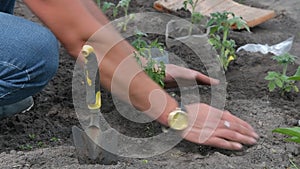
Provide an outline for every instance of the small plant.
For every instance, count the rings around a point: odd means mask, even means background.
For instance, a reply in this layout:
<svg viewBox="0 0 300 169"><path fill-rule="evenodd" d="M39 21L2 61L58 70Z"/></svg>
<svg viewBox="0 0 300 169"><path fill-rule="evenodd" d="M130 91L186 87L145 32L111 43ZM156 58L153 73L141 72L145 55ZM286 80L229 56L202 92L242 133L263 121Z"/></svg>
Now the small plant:
<svg viewBox="0 0 300 169"><path fill-rule="evenodd" d="M142 32L138 30L137 30L135 34L136 39L131 43L134 48L142 55L145 55L145 52L148 48L148 44L143 38L143 37L147 37L148 36L147 34Z"/></svg>
<svg viewBox="0 0 300 169"><path fill-rule="evenodd" d="M228 69L228 66L231 61L236 59L236 48L235 50L236 45L234 40L230 39L228 39L229 34L232 27L236 27L238 29L245 29L249 32L251 31L250 30L246 23L247 22L240 17L236 16L235 15L235 14L231 12L224 11L223 13L218 12L214 13L211 14L211 17L206 26L210 28L209 36L210 34L209 42L219 53L219 57L221 64L225 71ZM222 39L218 34L218 33L222 33Z"/></svg>
<svg viewBox="0 0 300 169"><path fill-rule="evenodd" d="M53 137L49 140L52 142L56 142L60 141L60 139L56 137Z"/></svg>
<svg viewBox="0 0 300 169"><path fill-rule="evenodd" d="M122 28L122 31L126 31L127 30L127 26L130 20L134 19L134 14L128 14L128 11L129 5L131 1L132 0L120 0L116 7L114 9L113 15L116 16L118 12L118 9L121 8L123 9L125 17L124 21L119 23L118 26Z"/></svg>
<svg viewBox="0 0 300 169"><path fill-rule="evenodd" d="M103 2L103 6L101 8L101 0L96 0L96 2L98 6L98 8L102 10L104 13L109 9L115 7L115 4L110 2Z"/></svg>
<svg viewBox="0 0 300 169"><path fill-rule="evenodd" d="M148 124L144 130L147 136L150 137L154 136L155 132L155 128L153 124L154 123L149 123L151 124Z"/></svg>
<svg viewBox="0 0 300 169"><path fill-rule="evenodd" d="M296 81L300 81L300 65L298 68L296 72L293 76L288 76L287 73L288 65L293 64L295 61L296 57L287 53L277 56L273 56L272 58L277 61L278 64L283 66L283 68L282 73L273 71L269 71L267 76L264 78L269 81L268 86L270 92L274 91L277 87L281 90L281 95L283 95L287 92L293 92L291 91L299 92L299 90L297 86L296 85Z"/></svg>
<svg viewBox="0 0 300 169"><path fill-rule="evenodd" d="M295 163L290 159L289 160L291 164L291 169L299 169Z"/></svg>
<svg viewBox="0 0 300 169"><path fill-rule="evenodd" d="M189 37L192 33L193 24L199 24L203 18L203 16L200 12L196 12L195 9L199 0L185 0L183 3L184 9L186 10L188 9L188 5L190 5L192 9L191 10L191 22L189 30Z"/></svg>
<svg viewBox="0 0 300 169"><path fill-rule="evenodd" d="M138 30L137 30L135 34L136 38L131 44L140 54L144 56L149 55L147 56L152 56L151 51L151 49L155 49L153 48L159 49L162 53L163 51L163 44L159 42L158 43L158 39L156 39L148 44L143 38L148 36L147 34L142 32Z"/></svg>
<svg viewBox="0 0 300 169"><path fill-rule="evenodd" d="M101 0L96 0L96 4L97 4L99 9L101 9Z"/></svg>
<svg viewBox="0 0 300 169"><path fill-rule="evenodd" d="M294 127L292 128L277 128L272 131L273 132L279 133L282 134L289 136L290 136L290 138L286 138L285 141L289 141L297 143L300 143L300 127Z"/></svg>
<svg viewBox="0 0 300 169"><path fill-rule="evenodd" d="M29 144L25 144L27 145L23 145L19 146L20 149L24 151L25 150L32 150L33 148L33 146Z"/></svg>
<svg viewBox="0 0 300 169"><path fill-rule="evenodd" d="M143 159L142 162L143 164L147 164L148 162L148 160L147 159Z"/></svg>
<svg viewBox="0 0 300 169"><path fill-rule="evenodd" d="M150 43L147 43L144 39L143 41L143 37L147 37L147 34L144 33L140 31L137 31L135 36L138 37L132 42L133 48L134 46L137 51L138 52L134 52L134 56L139 64L147 74L150 78L162 87L164 87L164 85L165 71L166 68L164 63L162 62L157 62L152 56L151 50L155 48L160 50L163 55L163 49L162 44L158 42L158 38ZM146 59L146 63L142 62L142 58Z"/></svg>
<svg viewBox="0 0 300 169"><path fill-rule="evenodd" d="M45 146L45 143L41 141L39 141L38 143L37 141L37 146L40 147L40 148Z"/></svg>
<svg viewBox="0 0 300 169"><path fill-rule="evenodd" d="M32 140L34 140L36 137L36 135L34 134L29 134L28 137Z"/></svg>
<svg viewBox="0 0 300 169"><path fill-rule="evenodd" d="M299 144L300 142L300 127L294 127L290 128L277 128L272 131L273 132L283 134L289 136L291 137L285 139L285 141L294 142ZM289 160L291 164L291 168L298 169L297 165L290 159Z"/></svg>

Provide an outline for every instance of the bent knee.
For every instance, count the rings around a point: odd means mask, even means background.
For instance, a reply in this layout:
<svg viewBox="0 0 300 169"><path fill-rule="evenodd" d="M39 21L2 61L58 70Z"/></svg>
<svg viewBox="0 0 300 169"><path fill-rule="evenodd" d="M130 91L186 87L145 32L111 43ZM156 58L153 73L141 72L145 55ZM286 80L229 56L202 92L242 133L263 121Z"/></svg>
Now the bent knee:
<svg viewBox="0 0 300 169"><path fill-rule="evenodd" d="M37 75L45 78L41 78L45 81L44 85L54 76L57 71L59 63L59 47L57 39L55 37L48 29L44 28L44 31L40 33L43 35L43 38L37 46L37 52L35 57L38 58L38 62L33 66L33 69L37 69L34 71L40 72L40 75Z"/></svg>
<svg viewBox="0 0 300 169"><path fill-rule="evenodd" d="M8 15L3 15L3 17L10 20L2 25L4 32L3 36L0 36L2 50L0 52L0 103L5 100L12 100L18 97L23 97L32 95L41 90L52 78L55 74L58 68L59 48L58 42L53 33L46 28L32 22ZM5 103L11 102L10 101L6 101Z"/></svg>

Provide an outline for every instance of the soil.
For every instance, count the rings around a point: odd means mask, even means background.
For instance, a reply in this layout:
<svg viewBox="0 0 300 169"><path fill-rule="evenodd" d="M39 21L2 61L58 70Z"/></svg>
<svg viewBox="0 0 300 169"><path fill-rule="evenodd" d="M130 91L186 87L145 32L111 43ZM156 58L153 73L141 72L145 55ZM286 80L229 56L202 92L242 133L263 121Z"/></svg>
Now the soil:
<svg viewBox="0 0 300 169"><path fill-rule="evenodd" d="M182 141L172 149L162 154L149 158L120 158L116 165L88 164L79 164L73 142L71 129L73 125L80 126L74 109L72 97L72 79L75 60L74 62L62 46L60 52L60 66L56 75L42 92L34 95L35 105L29 112L4 119L0 121L0 168L101 168L192 168L210 168L265 169L277 169L292 168L291 160L300 167L300 148L297 144L284 141L285 136L272 133L272 130L278 127L288 127L297 126L300 119L300 93L282 96L277 92L269 93L267 83L264 78L269 70L282 70L271 58L271 54L252 53L243 51L238 53L238 59L231 64L226 74L227 85L226 109L255 127L260 136L258 143L250 147L246 147L241 151L230 151L204 146L197 145L186 141ZM291 0L287 2L283 0L264 0L260 1L248 0L240 1L251 6L276 10L277 17L251 29L251 34L244 31L232 31L230 37L235 40L238 46L250 43L268 44L273 45L294 36L294 43L290 53L297 56L300 52L300 28L299 19L300 13L298 0ZM103 90L102 99L104 104L100 110L112 127L125 135L137 137L147 137L161 133L161 126L156 122L141 124L133 123L120 115L113 104L111 94ZM191 53L188 48L182 47L168 49L178 55L187 63L189 67L206 73L206 71ZM153 0L146 1L138 0L133 0L130 7L130 12L156 11L152 8ZM21 0L16 3L16 15L38 22L40 21L24 6ZM201 101L209 103L209 87L198 86L201 96ZM290 67L288 72L292 73L300 63L299 59L296 64ZM184 17L188 17L187 13L181 11L174 14ZM169 91L178 94L178 90L174 89ZM152 35L153 39L157 36L160 40L164 37ZM109 10L107 15L112 16Z"/></svg>

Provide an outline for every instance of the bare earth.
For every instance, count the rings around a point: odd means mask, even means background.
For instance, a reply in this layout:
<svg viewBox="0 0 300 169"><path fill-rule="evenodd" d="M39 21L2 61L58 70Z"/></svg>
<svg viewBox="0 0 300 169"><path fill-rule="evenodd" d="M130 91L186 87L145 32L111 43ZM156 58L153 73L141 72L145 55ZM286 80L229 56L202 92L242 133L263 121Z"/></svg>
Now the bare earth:
<svg viewBox="0 0 300 169"><path fill-rule="evenodd" d="M261 137L257 145L251 147L247 147L242 151L227 151L198 145L182 141L172 149L163 154L145 159L135 158L121 158L116 165L85 164L79 165L71 137L71 127L79 124L72 104L71 85L74 63L62 47L59 71L55 77L43 91L35 96L36 105L30 112L6 119L0 121L0 168L7 169L15 168L30 169L50 168L69 169L80 168L84 169L103 168L131 169L140 168L159 169L157 168L169 169L200 169L283 169L292 168L291 160L300 167L300 145L283 141L284 136L271 133L274 128L296 126L300 116L300 94L295 94L292 98L283 98L275 93L268 93L265 81L263 79L267 71L274 70L280 70L270 58L273 55L263 55L259 53L253 53L243 52L239 53L239 59L234 63L226 74L228 84L227 93L226 108L239 117L245 120L255 127ZM239 2L252 6L276 10L277 17L252 29L252 33L234 32L231 35L236 41L239 46L249 43L272 44L278 43L292 36L296 37L290 53L300 57L300 0L243 0ZM131 135L144 137L149 125L142 126L128 122L119 116L113 105L106 104L102 111L113 126L121 132ZM152 11L153 0L143 2L139 0L132 0L131 12ZM16 8L16 14L38 22L36 18L19 1ZM190 68L199 69L200 63L193 63L193 58L185 58L190 60ZM110 102L111 96L107 93L103 93L103 102ZM154 131L160 130L160 126L156 123L151 123ZM29 139L28 134L35 134L37 138ZM300 64L299 58L296 65L291 67L290 71ZM188 49L173 49L179 53ZM45 146L37 146L38 141L43 142ZM30 144L32 148L24 149L24 145ZM199 87L205 94L206 88ZM59 140L50 140L55 137ZM126 129L125 123L129 125Z"/></svg>

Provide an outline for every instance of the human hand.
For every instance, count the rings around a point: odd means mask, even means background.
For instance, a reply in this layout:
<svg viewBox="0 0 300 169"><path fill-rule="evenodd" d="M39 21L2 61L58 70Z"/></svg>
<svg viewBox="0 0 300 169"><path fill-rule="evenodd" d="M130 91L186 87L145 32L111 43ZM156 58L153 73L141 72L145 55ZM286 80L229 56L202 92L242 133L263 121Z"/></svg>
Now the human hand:
<svg viewBox="0 0 300 169"><path fill-rule="evenodd" d="M187 129L183 130L181 134L183 138L189 141L200 144L224 149L233 150L238 150L242 149L242 144L252 145L256 143L259 136L255 132L253 128L246 122L233 115L227 111L222 111L205 104L199 103L185 106L187 110L189 118L189 125Z"/></svg>
<svg viewBox="0 0 300 169"><path fill-rule="evenodd" d="M190 69L182 67L172 64L166 64L166 76L164 81L165 83L165 88L169 88L176 87L179 85L176 83L180 83L181 86L186 86L195 85L196 83L199 85L215 85L219 84L219 80L214 79L207 76L197 71Z"/></svg>

